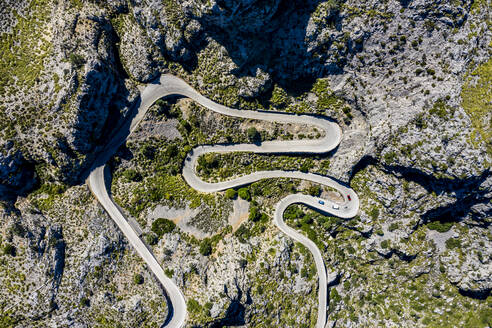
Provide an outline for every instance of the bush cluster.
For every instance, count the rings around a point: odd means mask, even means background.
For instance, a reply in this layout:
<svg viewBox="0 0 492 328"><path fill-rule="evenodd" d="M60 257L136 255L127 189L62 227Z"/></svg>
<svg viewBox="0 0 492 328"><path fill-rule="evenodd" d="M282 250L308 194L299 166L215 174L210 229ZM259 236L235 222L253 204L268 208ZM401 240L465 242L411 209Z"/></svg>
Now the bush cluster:
<svg viewBox="0 0 492 328"><path fill-rule="evenodd" d="M170 233L174 230L176 225L171 221L167 219L163 218L157 218L152 224L151 230L160 238L161 237L166 233Z"/></svg>
<svg viewBox="0 0 492 328"><path fill-rule="evenodd" d="M251 201L251 195L248 188L240 188L238 191L238 193L239 197L245 200L250 201Z"/></svg>

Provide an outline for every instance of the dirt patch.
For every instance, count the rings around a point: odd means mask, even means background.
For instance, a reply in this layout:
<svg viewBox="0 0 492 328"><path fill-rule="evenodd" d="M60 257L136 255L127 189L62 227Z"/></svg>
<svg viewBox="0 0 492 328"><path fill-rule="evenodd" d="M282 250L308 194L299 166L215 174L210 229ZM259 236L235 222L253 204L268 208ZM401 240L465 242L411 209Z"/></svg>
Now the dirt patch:
<svg viewBox="0 0 492 328"><path fill-rule="evenodd" d="M329 190L327 191L323 191L321 194L321 198L327 199L337 203L343 203L344 201L344 199L340 193L335 191Z"/></svg>
<svg viewBox="0 0 492 328"><path fill-rule="evenodd" d="M250 204L248 201L238 198L237 199L233 201L233 211L229 217L228 219L228 223L232 226L234 232L235 231L236 231L242 223L243 222L247 220L249 215L249 208Z"/></svg>
<svg viewBox="0 0 492 328"><path fill-rule="evenodd" d="M157 205L154 210L153 210L148 214L148 218L150 222L158 218L165 218L170 220L174 222L181 230L194 236L199 239L202 239L210 236L210 234L200 230L195 227L191 226L189 223L193 218L199 214L201 210L199 207L192 209L187 204L186 208L171 208L167 206Z"/></svg>
<svg viewBox="0 0 492 328"><path fill-rule="evenodd" d="M429 230L427 235L429 239L433 240L439 252L440 253L444 252L447 248L445 242L450 238L454 237L455 233L454 229L450 229L449 231L442 233L433 230Z"/></svg>

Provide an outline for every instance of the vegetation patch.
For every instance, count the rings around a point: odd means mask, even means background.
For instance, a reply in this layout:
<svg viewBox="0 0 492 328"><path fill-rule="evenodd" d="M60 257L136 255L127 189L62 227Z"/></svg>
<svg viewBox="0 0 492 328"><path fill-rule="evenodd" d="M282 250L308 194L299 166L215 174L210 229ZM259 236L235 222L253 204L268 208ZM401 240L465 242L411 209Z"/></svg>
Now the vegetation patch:
<svg viewBox="0 0 492 328"><path fill-rule="evenodd" d="M34 87L36 79L40 76L44 68L46 58L49 54L51 49L51 44L48 40L48 35L51 31L48 25L50 17L51 4L51 0L32 0L27 9L27 15L23 16L15 12L14 14L17 24L12 27L12 33L0 33L0 93L4 93L5 88L11 85L30 88Z"/></svg>
<svg viewBox="0 0 492 328"><path fill-rule="evenodd" d="M251 195L248 188L240 188L238 191L238 193L239 197L245 200L250 201L251 199Z"/></svg>
<svg viewBox="0 0 492 328"><path fill-rule="evenodd" d="M445 243L447 248L449 249L453 249L460 248L461 246L461 241L457 238L448 238Z"/></svg>
<svg viewBox="0 0 492 328"><path fill-rule="evenodd" d="M481 140L486 143L487 153L492 156L492 93L489 88L492 84L492 59L489 59L488 61L478 66L467 78L462 88L461 95L463 107L469 116L471 120L474 131L471 137L472 142L476 147L478 144L477 139Z"/></svg>
<svg viewBox="0 0 492 328"><path fill-rule="evenodd" d="M438 221L432 221L427 224L427 228L431 230L434 230L443 233L448 231L453 227L454 223L450 221L442 221L444 222Z"/></svg>
<svg viewBox="0 0 492 328"><path fill-rule="evenodd" d="M210 239L209 238L205 238L200 244L199 250L201 255L208 256L212 254L212 243Z"/></svg>
<svg viewBox="0 0 492 328"><path fill-rule="evenodd" d="M151 230L157 235L158 235L160 239L165 233L169 233L173 231L175 228L175 223L167 219L163 218L159 218L155 220L154 220L152 224Z"/></svg>

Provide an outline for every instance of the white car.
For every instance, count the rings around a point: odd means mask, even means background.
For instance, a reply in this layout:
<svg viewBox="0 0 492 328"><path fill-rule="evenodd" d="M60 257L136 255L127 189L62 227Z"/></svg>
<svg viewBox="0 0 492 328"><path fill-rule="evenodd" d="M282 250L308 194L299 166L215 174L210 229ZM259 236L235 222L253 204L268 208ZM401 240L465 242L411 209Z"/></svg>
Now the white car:
<svg viewBox="0 0 492 328"><path fill-rule="evenodd" d="M333 207L332 208L336 210L339 210L340 206L339 208L339 205L335 204L331 206Z"/></svg>

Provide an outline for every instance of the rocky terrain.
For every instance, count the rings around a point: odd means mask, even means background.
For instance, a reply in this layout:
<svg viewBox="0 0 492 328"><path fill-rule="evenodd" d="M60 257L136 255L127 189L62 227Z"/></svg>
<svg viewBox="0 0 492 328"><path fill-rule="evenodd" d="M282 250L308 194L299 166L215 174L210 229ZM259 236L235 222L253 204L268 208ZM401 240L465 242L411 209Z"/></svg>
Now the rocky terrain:
<svg viewBox="0 0 492 328"><path fill-rule="evenodd" d="M492 139L490 2L482 0L438 1L405 0L383 1L128 0L96 1L66 0L7 0L0 3L0 191L2 218L0 222L0 325L7 327L73 326L78 327L158 327L166 320L168 309L164 292L83 183L96 153L139 101L139 86L166 72L180 76L206 96L222 104L246 110L254 108L326 115L339 123L344 133L340 147L328 155L309 157L238 154L205 157L200 163L200 175L215 181L251 171L284 168L329 174L355 189L362 203L358 217L348 220L322 216L298 205L285 214L286 221L308 235L321 248L330 277L329 327L386 326L491 327L492 253ZM248 142L253 125L263 140L317 137L309 127L283 126L223 118L186 100L168 99L156 103L140 127L111 160L111 190L116 201L141 228L143 236L170 277L180 286L188 302L188 327L312 327L316 319L316 273L309 252L280 233L270 221L276 201L293 192L321 193L315 186L288 180L261 181L248 187L249 203L224 193L201 194L188 187L179 173L186 152L203 143ZM158 227L159 216L177 224Z"/></svg>

